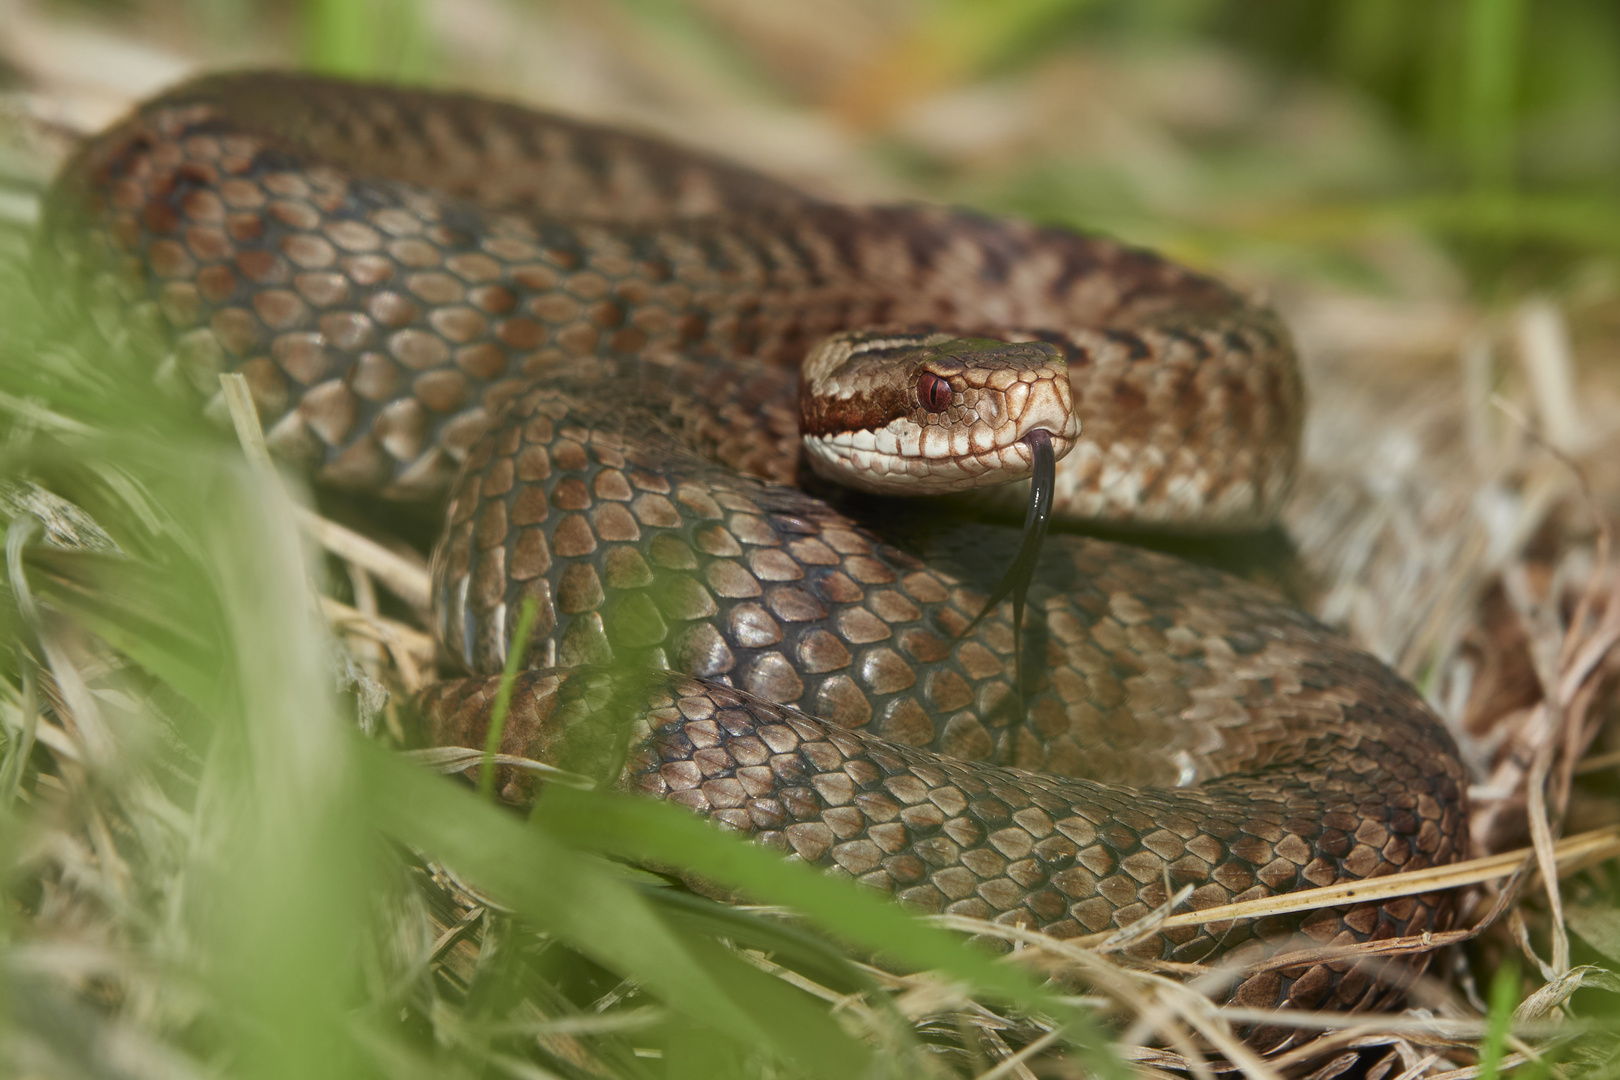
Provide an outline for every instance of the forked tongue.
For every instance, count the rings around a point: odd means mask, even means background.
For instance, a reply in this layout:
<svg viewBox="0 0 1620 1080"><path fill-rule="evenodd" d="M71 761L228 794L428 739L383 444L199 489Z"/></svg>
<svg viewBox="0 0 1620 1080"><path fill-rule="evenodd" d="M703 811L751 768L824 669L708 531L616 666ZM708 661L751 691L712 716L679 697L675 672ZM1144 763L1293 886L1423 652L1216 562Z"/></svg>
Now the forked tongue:
<svg viewBox="0 0 1620 1080"><path fill-rule="evenodd" d="M1035 429L1021 440L1032 449L1033 459L1030 494L1020 546L1013 562L983 608L963 633L970 631L1011 594L1013 602L1013 623L1015 666L1015 686L1020 720L1024 712L1024 683L1022 661L1022 620L1027 594L1048 528L1055 489L1055 453L1050 435L1045 429Z"/></svg>

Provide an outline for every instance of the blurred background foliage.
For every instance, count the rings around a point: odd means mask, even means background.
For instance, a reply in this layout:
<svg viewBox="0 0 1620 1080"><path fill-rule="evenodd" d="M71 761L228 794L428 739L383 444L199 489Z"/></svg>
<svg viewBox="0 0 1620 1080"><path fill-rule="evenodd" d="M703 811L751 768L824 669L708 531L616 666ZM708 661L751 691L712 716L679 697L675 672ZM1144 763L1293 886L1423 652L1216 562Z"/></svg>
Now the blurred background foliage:
<svg viewBox="0 0 1620 1080"><path fill-rule="evenodd" d="M716 876L813 909L808 928L709 903L601 858L635 855L646 837L612 830L612 808L552 815L524 827L444 784L429 784L353 736L353 707L302 607L297 541L266 508L280 496L119 366L124 358L47 321L19 258L61 140L33 159L0 144L0 404L10 416L0 473L34 475L90 510L148 570L112 573L93 559L8 553L66 622L7 624L17 660L0 695L0 791L12 816L0 836L15 885L3 986L23 1074L136 1077L212 1075L657 1076L913 1074L923 1044L943 1076L992 1072L1012 1044L1048 1033L1028 1016L1067 1017L1073 1054L1043 1066L1057 1076L1113 1070L1078 1013L939 935L899 928L895 911L799 881L654 807L642 823ZM1390 362L1455 357L1466 334L1527 295L1554 294L1571 311L1582 357L1612 369L1620 328L1620 9L1612 0L504 0L0 0L0 83L38 90L30 108L67 134L91 130L187 71L252 62L476 89L660 131L840 196L944 200L1115 233L1267 289L1289 313L1310 362L1325 334L1345 333ZM34 742L43 680L83 662L92 634L113 643L128 664L86 684L118 722L102 748ZM454 862L521 917L470 907L432 911L431 869L378 837ZM832 941L905 943L905 959L936 974L911 985L854 964ZM797 982L767 978L712 943L717 936L793 967ZM1306 301L1323 291L1372 296L1387 306L1337 308L1325 322ZM170 412L161 447L131 419L135 405ZM962 987L1023 1020L1002 1022ZM855 993L883 1003L850 1019ZM444 936L421 939L430 913Z"/></svg>
<svg viewBox="0 0 1620 1080"><path fill-rule="evenodd" d="M1395 221L1443 240L1477 297L1557 284L1583 256L1620 252L1620 6L1600 0L1328 0L1304 5L1283 0L825 0L787 5L765 0L302 0L297 4L245 0L58 0L51 8L140 28L148 39L213 62L292 61L328 72L487 88L594 110L678 113L700 101L799 114L912 192L1121 232L1211 258L1272 243L1311 250L1318 263Z"/></svg>
<svg viewBox="0 0 1620 1080"><path fill-rule="evenodd" d="M1302 4L1281 0L943 0L931 3L872 3L866 17L886 24L842 63L778 65L762 42L759 13L734 0L608 0L661 45L735 81L738 91L826 112L893 155L901 173L925 191L1051 219L1118 228L1161 214L1216 243L1233 231L1307 243L1342 240L1390 215L1409 217L1454 244L1476 290L1542 284L1584 253L1620 251L1620 6L1589 0L1458 0L1454 2L1347 0ZM1129 176L1097 176L1084 146L1066 146L1060 136L1036 151L1013 144L995 161L973 161L980 182L953 187L950 148L907 136L906 112L955 88L1013 83L1070 58L1100 55L1191 85L1170 92L1183 112L1166 125L1201 197L1178 212ZM417 0L373 0L391 34L368 34L364 2L308 0L302 54L311 67L433 81L444 69L434 58L426 9ZM1340 143L1324 161L1309 132L1289 131L1287 111L1297 95L1335 93L1360 129L1317 133ZM1190 51L1216 57L1213 70L1177 69ZM1084 93L1059 83L1049 93Z"/></svg>

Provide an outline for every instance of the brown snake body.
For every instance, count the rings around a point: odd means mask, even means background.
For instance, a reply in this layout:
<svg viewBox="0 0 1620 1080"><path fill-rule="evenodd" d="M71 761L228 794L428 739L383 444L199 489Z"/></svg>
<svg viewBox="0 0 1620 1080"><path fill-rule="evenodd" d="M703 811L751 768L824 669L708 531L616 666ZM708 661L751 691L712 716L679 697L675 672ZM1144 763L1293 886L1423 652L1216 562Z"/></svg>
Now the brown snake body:
<svg viewBox="0 0 1620 1080"><path fill-rule="evenodd" d="M924 908L1020 922L1064 937L1126 925L1190 883L1192 909L1464 858L1465 775L1448 736L1414 691L1379 663L1261 589L1161 555L1070 535L1050 539L1031 593L1025 715L1017 716L1011 622L996 616L968 629L1008 545L1004 530L850 501L853 516L799 488L794 364L826 333L864 325L934 324L964 335L1040 337L1066 348L1081 441L1059 465L1058 510L1083 518L1235 526L1264 522L1285 495L1299 436L1300 391L1287 336L1270 313L1161 258L1067 232L925 208L845 208L659 143L470 98L260 74L203 79L165 95L90 143L63 172L50 208L44 248L89 282L89 301L161 344L163 376L214 394L221 369L248 375L273 447L337 484L401 494L440 491L465 457L434 571L440 640L476 676L440 684L426 696L434 739L481 747L489 700L521 604L532 597L540 618L503 749L547 761L569 753L605 686L627 687L643 710L622 784L688 805L799 858L855 877ZM1131 947L1140 956L1192 962L1256 953L1300 933L1318 943L1362 942L1446 927L1452 914L1443 897L1418 897L1287 917L1167 931ZM1391 1000L1412 966L1379 973L1336 961L1252 974L1233 993L1244 1004L1350 1008Z"/></svg>

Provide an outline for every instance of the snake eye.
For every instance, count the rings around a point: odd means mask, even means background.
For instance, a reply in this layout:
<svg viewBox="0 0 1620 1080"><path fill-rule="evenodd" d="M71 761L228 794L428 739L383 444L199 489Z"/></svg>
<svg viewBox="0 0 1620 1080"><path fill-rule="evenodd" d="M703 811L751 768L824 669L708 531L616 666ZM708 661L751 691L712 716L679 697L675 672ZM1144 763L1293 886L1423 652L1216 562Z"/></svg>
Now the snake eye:
<svg viewBox="0 0 1620 1080"><path fill-rule="evenodd" d="M953 393L947 381L931 372L925 372L919 378L918 387L919 399L925 409L934 413L943 413L951 405Z"/></svg>

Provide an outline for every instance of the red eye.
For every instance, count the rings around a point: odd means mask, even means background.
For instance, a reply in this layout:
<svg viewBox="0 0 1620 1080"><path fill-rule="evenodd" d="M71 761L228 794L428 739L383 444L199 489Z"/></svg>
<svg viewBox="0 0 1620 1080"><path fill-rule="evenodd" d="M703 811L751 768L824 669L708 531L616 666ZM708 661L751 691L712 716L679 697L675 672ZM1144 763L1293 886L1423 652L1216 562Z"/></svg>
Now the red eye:
<svg viewBox="0 0 1620 1080"><path fill-rule="evenodd" d="M919 378L918 387L919 399L925 409L934 413L943 413L950 405L954 396L947 381L932 373L925 372Z"/></svg>

